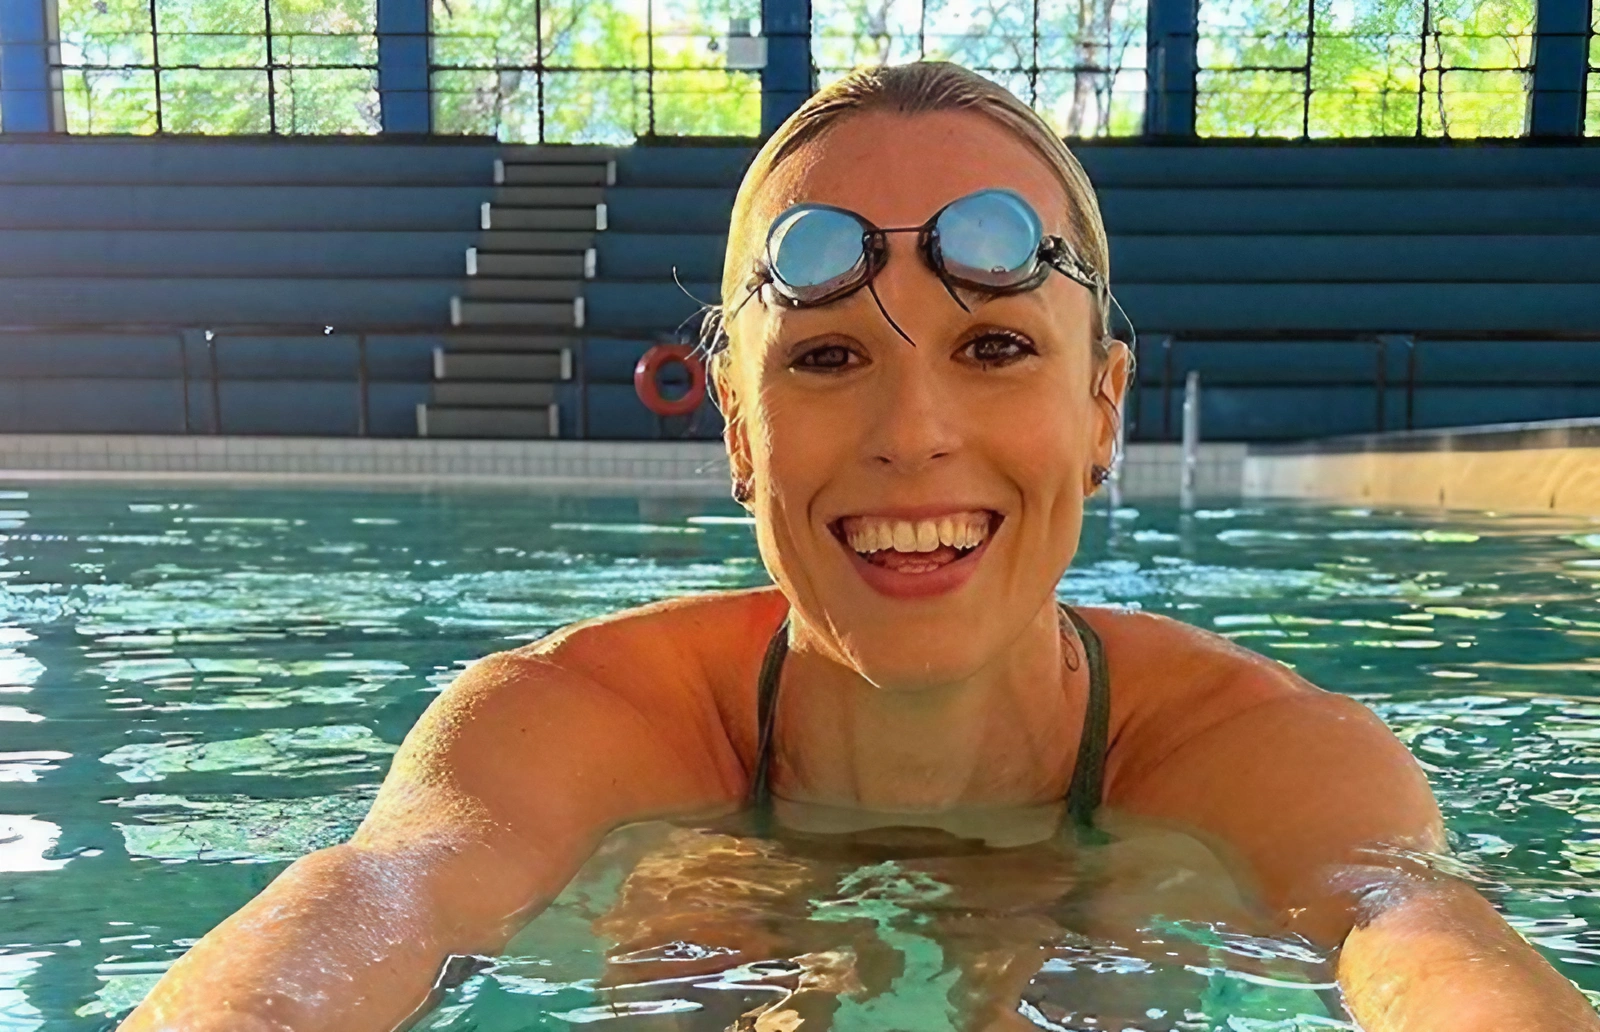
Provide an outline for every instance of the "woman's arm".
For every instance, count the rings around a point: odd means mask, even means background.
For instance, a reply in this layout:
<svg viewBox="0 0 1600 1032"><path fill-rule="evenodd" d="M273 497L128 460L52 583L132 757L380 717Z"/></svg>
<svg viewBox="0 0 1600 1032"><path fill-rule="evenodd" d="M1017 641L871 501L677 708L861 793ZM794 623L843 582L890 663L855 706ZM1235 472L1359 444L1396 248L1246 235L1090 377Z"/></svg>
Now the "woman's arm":
<svg viewBox="0 0 1600 1032"><path fill-rule="evenodd" d="M176 963L121 1027L124 1032L319 1032L390 1032L427 1006L442 967L451 955L497 952L515 931L560 891L608 830L631 820L718 807L737 794L711 759L695 753L667 720L588 678L538 656L504 653L474 665L432 705L405 739L371 812L350 842L299 859L249 904L209 933Z"/></svg>
<svg viewBox="0 0 1600 1032"><path fill-rule="evenodd" d="M1428 1032L1441 1028L1471 1032L1577 1032L1600 1029L1600 1018L1584 997L1502 919L1484 898L1467 886L1449 879L1419 881L1375 871L1364 895L1369 902L1343 944L1338 965L1338 977L1353 1015L1367 1032Z"/></svg>
<svg viewBox="0 0 1600 1032"><path fill-rule="evenodd" d="M1256 680L1239 692L1245 702L1230 716L1200 730L1142 771L1130 770L1112 791L1128 809L1197 827L1251 872L1267 907L1281 915L1286 927L1328 947L1342 946L1336 971L1351 1011L1367 1032L1449 1029L1453 1032L1533 1032L1537 1030L1600 1030L1600 1019L1579 992L1514 931L1476 890L1428 868L1427 859L1446 850L1442 821L1425 777L1411 755L1374 714L1353 700L1314 689L1289 673L1264 664L1226 671L1215 690L1239 690L1238 679Z"/></svg>

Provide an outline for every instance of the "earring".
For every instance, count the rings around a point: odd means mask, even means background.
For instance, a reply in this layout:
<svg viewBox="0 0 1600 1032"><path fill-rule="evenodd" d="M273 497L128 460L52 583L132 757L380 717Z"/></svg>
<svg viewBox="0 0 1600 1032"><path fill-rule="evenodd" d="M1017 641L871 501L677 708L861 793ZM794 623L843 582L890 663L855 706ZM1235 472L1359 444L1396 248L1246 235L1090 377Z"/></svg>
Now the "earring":
<svg viewBox="0 0 1600 1032"><path fill-rule="evenodd" d="M747 478L735 478L732 485L731 495L735 501L742 505L748 505L753 497L753 487L751 481Z"/></svg>
<svg viewBox="0 0 1600 1032"><path fill-rule="evenodd" d="M1091 465L1091 478L1093 485L1097 488L1103 485L1105 481L1111 476L1111 470L1107 467L1096 463Z"/></svg>

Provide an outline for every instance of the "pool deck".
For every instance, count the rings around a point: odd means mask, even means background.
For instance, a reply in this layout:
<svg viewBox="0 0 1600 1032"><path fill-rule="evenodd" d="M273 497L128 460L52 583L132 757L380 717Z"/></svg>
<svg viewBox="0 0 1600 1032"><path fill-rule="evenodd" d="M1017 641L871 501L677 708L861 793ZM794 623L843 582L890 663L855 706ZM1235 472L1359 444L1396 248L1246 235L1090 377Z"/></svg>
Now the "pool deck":
<svg viewBox="0 0 1600 1032"><path fill-rule="evenodd" d="M1251 446L1244 465L1243 492L1248 497L1290 498L1351 503L1506 512L1540 512L1600 516L1600 417L1352 436L1296 444Z"/></svg>
<svg viewBox="0 0 1600 1032"><path fill-rule="evenodd" d="M0 482L55 480L150 480L270 485L297 484L352 487L469 486L530 488L639 495L718 496L728 492L729 472L722 445L717 442L508 441L210 436L0 434ZM1124 498L1176 498L1182 456L1177 444L1135 444L1130 447L1121 473ZM1205 497L1238 498L1241 492L1245 446L1218 442L1202 446L1197 469L1197 492Z"/></svg>

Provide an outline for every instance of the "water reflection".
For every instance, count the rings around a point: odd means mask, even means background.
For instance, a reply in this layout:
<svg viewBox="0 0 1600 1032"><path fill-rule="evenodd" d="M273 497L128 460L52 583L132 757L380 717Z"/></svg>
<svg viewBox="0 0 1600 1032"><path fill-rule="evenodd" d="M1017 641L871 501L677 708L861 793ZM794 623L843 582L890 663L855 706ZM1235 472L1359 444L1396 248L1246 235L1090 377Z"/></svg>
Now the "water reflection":
<svg viewBox="0 0 1600 1032"><path fill-rule="evenodd" d="M522 1028L531 1006L570 1023L610 1022L611 1028L768 1030L825 1027L843 1030L1018 1028L1261 1029L1354 1028L1342 1017L1327 956L1303 940L1253 931L1267 923L1247 907L1231 873L1198 840L1113 814L1088 840L1066 831L1031 845L996 847L929 829L890 828L847 835L752 834L746 819L708 828L643 824L614 833L572 886L497 959L458 988L422 1028Z"/></svg>
<svg viewBox="0 0 1600 1032"><path fill-rule="evenodd" d="M763 583L747 517L730 504L541 497L511 493L295 492L56 486L0 493L0 852L7 933L0 942L0 1029L100 1029L135 1003L171 961L300 854L345 839L364 813L394 749L426 704L473 658L598 614L674 594ZM1589 992L1600 990L1600 527L1547 517L1423 517L1365 509L1234 506L1180 513L1153 506L1090 514L1082 555L1061 586L1066 598L1162 611L1228 636L1374 708L1428 767L1462 866L1529 939ZM625 883L646 853L619 846L492 967L464 980L429 1020L437 1028L557 1028L603 1021L639 1028L721 1028L759 1007L773 1029L811 1006L831 1008L836 1027L959 1020L1001 983L1023 1001L1013 1018L1038 1027L1086 1027L1093 1011L1141 1028L1344 1028L1316 993L1327 977L1322 961L1233 917L1153 903L1147 886L1101 896L1122 899L1115 929L1059 902L973 898L974 885L1009 891L1084 884L1083 853L1039 854L1011 876L955 871L949 858L795 856L781 843L707 828L652 831L694 835L688 853L727 866L722 886L805 884L764 912L771 942L734 942L659 906L683 871L659 860ZM1016 983L1018 942L1035 943L1031 969Z"/></svg>

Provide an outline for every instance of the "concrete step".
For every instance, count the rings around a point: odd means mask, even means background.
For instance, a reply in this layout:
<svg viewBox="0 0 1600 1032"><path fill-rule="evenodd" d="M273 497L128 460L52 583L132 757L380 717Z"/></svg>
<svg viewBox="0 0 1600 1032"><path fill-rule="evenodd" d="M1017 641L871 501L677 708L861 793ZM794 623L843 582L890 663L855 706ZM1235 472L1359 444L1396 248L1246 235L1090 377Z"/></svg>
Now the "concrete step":
<svg viewBox="0 0 1600 1032"><path fill-rule="evenodd" d="M473 277L466 282L464 297L477 300L558 301L572 301L580 295L583 285L581 280L561 279L528 279Z"/></svg>
<svg viewBox="0 0 1600 1032"><path fill-rule="evenodd" d="M561 302L470 300L457 296L450 300L450 322L455 326L519 325L582 328L585 323L586 300L581 296L565 303Z"/></svg>
<svg viewBox="0 0 1600 1032"><path fill-rule="evenodd" d="M430 394L430 404L443 407L516 408L549 406L556 402L558 387L554 382L523 381L519 382L498 382L451 381L433 384Z"/></svg>
<svg viewBox="0 0 1600 1032"><path fill-rule="evenodd" d="M417 409L417 432L419 437L454 438L544 439L557 437L559 433L559 406L555 404L531 407L459 407L418 404Z"/></svg>
<svg viewBox="0 0 1600 1032"><path fill-rule="evenodd" d="M542 253L580 253L595 245L597 235L592 228L584 230L517 231L497 230L483 232L477 237L476 249L480 254L490 252L501 253L537 252Z"/></svg>
<svg viewBox="0 0 1600 1032"><path fill-rule="evenodd" d="M615 158L621 149L615 145L601 144L545 143L502 144L498 155L509 163L545 163L549 164L602 162Z"/></svg>
<svg viewBox="0 0 1600 1032"><path fill-rule="evenodd" d="M558 208L592 206L604 200L605 190L603 186L578 185L574 186L503 186L495 192L494 203L508 207L554 207Z"/></svg>
<svg viewBox="0 0 1600 1032"><path fill-rule="evenodd" d="M592 279L597 271L596 250L589 247L579 254L519 253L481 252L477 247L466 250L466 269L468 277L501 278L521 277L537 278Z"/></svg>
<svg viewBox="0 0 1600 1032"><path fill-rule="evenodd" d="M603 203L585 207L565 208L528 208L510 207L484 202L480 209L480 230L508 229L515 230L604 230L607 226L607 206Z"/></svg>
<svg viewBox="0 0 1600 1032"><path fill-rule="evenodd" d="M582 338L575 331L565 333L557 332L535 333L499 333L489 332L469 333L457 332L448 334L445 338L448 350L452 353L513 353L520 354L545 353L577 348Z"/></svg>
<svg viewBox="0 0 1600 1032"><path fill-rule="evenodd" d="M433 353L434 376L436 380L556 381L570 379L573 372L572 352L565 349L553 352L531 353L454 353L438 347Z"/></svg>
<svg viewBox="0 0 1600 1032"><path fill-rule="evenodd" d="M582 185L607 186L616 182L616 163L610 160L560 163L499 159L494 162L494 184L505 186L577 186Z"/></svg>

